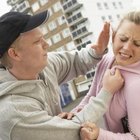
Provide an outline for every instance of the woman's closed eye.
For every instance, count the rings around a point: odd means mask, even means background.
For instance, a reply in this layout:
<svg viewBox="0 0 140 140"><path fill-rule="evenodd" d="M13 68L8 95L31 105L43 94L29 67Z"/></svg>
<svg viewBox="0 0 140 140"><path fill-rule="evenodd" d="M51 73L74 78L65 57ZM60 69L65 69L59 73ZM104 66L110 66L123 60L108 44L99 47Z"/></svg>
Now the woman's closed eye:
<svg viewBox="0 0 140 140"><path fill-rule="evenodd" d="M133 43L136 47L140 47L140 41L135 41L134 39Z"/></svg>
<svg viewBox="0 0 140 140"><path fill-rule="evenodd" d="M126 37L120 37L120 41L123 42L127 42L128 40L128 38Z"/></svg>

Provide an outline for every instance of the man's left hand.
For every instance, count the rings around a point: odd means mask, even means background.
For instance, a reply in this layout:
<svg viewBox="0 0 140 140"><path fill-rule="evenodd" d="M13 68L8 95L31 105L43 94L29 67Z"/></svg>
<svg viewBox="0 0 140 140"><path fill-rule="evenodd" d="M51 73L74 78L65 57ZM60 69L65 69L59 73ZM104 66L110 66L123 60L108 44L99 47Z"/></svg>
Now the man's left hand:
<svg viewBox="0 0 140 140"><path fill-rule="evenodd" d="M99 129L94 123L90 122L87 122L85 123L81 126L81 128L80 134L81 140L96 140L98 137L99 133Z"/></svg>

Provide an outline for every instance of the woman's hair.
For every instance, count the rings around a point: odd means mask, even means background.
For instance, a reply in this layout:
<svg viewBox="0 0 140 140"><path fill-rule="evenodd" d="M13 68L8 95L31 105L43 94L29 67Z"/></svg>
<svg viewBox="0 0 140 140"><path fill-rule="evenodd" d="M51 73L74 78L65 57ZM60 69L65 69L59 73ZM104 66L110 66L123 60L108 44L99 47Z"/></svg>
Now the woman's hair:
<svg viewBox="0 0 140 140"><path fill-rule="evenodd" d="M117 30L125 20L130 21L138 25L140 25L140 11L134 10L136 11L131 11L124 15L119 24Z"/></svg>

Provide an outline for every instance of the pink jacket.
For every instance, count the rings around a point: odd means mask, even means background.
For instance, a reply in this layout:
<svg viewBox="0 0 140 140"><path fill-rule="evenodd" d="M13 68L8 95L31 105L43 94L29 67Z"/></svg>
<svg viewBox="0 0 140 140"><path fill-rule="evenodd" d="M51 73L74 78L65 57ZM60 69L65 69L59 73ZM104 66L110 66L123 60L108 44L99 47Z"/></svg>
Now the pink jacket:
<svg viewBox="0 0 140 140"><path fill-rule="evenodd" d="M140 99L140 62L137 62L137 63L130 65L126 67L118 66L113 67L112 70L116 68L120 69L123 76L125 80L125 84L123 88L116 93L114 95L110 104L109 108L106 113L104 117L107 129L107 130L100 129L98 140L135 140L136 137L140 139L140 118L139 120L140 114L140 103L139 105ZM88 103L89 98L92 96L96 96L99 92L102 86L102 78L107 68L111 68L111 66L114 60L113 56L106 55L101 61L97 68L91 87L89 91L85 97L82 101L75 109L76 110L79 108L83 108L84 105ZM127 115L128 115L129 126L131 130L129 130L133 133L123 133L123 129L122 124L120 119Z"/></svg>

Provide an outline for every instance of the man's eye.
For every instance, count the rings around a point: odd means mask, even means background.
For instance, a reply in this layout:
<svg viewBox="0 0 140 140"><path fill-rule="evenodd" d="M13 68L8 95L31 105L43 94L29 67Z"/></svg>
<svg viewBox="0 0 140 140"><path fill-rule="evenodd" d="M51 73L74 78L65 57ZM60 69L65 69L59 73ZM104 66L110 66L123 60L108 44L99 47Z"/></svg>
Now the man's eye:
<svg viewBox="0 0 140 140"><path fill-rule="evenodd" d="M34 42L35 44L40 42L40 40L38 40Z"/></svg>

